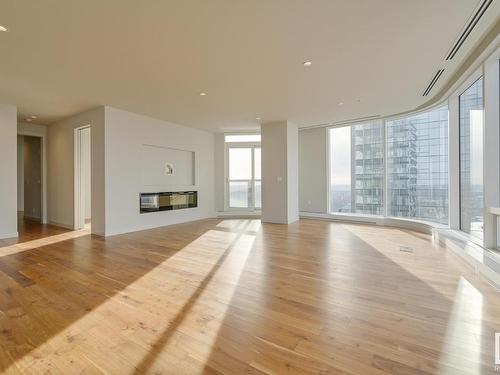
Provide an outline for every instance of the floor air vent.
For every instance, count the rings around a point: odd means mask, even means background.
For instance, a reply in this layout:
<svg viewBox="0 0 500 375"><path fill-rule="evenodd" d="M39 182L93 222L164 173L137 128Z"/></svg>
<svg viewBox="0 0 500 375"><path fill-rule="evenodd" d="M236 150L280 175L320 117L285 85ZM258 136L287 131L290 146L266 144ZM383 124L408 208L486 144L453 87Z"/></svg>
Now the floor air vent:
<svg viewBox="0 0 500 375"><path fill-rule="evenodd" d="M400 246L400 251L403 252L412 253L414 252L414 248L409 246Z"/></svg>
<svg viewBox="0 0 500 375"><path fill-rule="evenodd" d="M449 53L446 58L446 60L452 60L458 52L464 43L486 11L493 1L494 0L482 0L480 6L478 7L463 31L451 49Z"/></svg>
<svg viewBox="0 0 500 375"><path fill-rule="evenodd" d="M444 72L444 69L439 69L425 90L423 94L423 96L427 96L431 91L436 83Z"/></svg>

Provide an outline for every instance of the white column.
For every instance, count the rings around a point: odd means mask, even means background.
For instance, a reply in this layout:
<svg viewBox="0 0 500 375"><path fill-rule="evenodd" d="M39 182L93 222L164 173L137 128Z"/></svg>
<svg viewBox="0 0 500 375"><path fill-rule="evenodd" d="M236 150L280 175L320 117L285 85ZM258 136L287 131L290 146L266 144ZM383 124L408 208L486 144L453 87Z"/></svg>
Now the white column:
<svg viewBox="0 0 500 375"><path fill-rule="evenodd" d="M498 50L484 63L484 152L484 207L485 211L484 220L484 246L487 248L494 248L498 245L497 238L497 217L488 213L489 207L500 207L500 154L499 150L500 136L499 122L500 124L499 107L500 98L499 91L499 82L500 78L499 73L500 68L499 63L500 54Z"/></svg>
<svg viewBox="0 0 500 375"><path fill-rule="evenodd" d="M17 107L10 105L0 105L0 201L0 238L17 237Z"/></svg>
<svg viewBox="0 0 500 375"><path fill-rule="evenodd" d="M298 130L297 126L287 121L279 121L270 123L263 124L261 128L262 164L262 221L272 223L288 224L298 220L299 216L298 201Z"/></svg>

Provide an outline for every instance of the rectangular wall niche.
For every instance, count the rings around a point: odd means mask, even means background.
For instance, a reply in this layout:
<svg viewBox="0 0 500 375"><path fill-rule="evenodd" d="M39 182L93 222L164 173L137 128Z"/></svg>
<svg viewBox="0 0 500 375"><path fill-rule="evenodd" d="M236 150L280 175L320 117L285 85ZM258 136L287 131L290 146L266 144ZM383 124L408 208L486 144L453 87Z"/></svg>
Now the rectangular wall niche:
<svg viewBox="0 0 500 375"><path fill-rule="evenodd" d="M191 191L187 192L170 192L148 193L140 193L140 213L144 213L160 211L179 210L179 209L194 208L198 206L197 201L197 191Z"/></svg>
<svg viewBox="0 0 500 375"><path fill-rule="evenodd" d="M144 144L141 151L142 163L141 173L143 186L195 186L195 153L191 151L155 145L150 145Z"/></svg>

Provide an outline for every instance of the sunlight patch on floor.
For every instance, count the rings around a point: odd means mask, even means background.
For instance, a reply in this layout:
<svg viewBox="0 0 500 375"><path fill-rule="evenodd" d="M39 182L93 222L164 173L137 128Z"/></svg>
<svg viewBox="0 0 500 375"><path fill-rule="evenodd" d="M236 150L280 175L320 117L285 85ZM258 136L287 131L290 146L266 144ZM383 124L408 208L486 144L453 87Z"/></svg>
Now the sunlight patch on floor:
<svg viewBox="0 0 500 375"><path fill-rule="evenodd" d="M461 277L455 295L453 307L449 315L449 319L446 333L442 349L442 354L439 362L441 365L440 374L455 375L458 371L462 371L473 374L477 374L481 373L481 345L482 323L483 295L472 284L463 277Z"/></svg>
<svg viewBox="0 0 500 375"><path fill-rule="evenodd" d="M231 251L214 274L210 281L197 297L195 302L183 317L175 332L163 347L147 372L159 373L167 367L173 366L168 358L169 353L177 353L177 359L179 355L191 358L188 372L185 364L178 369L179 373L197 373L202 374L213 350L213 345L217 342L218 334L235 291L238 286L240 276L253 245L255 236L246 234L240 234L232 246Z"/></svg>
<svg viewBox="0 0 500 375"><path fill-rule="evenodd" d="M361 240L407 272L426 284L432 289L444 297L450 299L455 290L443 290L442 285L433 285L431 274L434 263L430 259L435 258L435 263L445 264L446 259L439 250L439 246L433 243L431 236L427 239L411 235L405 231L393 228L376 228L367 226L351 225L343 225L343 227ZM412 249L411 253L401 251L400 247L408 247ZM459 276L457 273L457 281Z"/></svg>
<svg viewBox="0 0 500 375"><path fill-rule="evenodd" d="M12 363L7 372L20 371L38 373L50 372L71 373L77 368L85 368L90 372L119 373L132 373L151 356L151 362L146 364L148 373L161 369L176 373L202 372L218 333L255 237L251 235L214 230L209 230L185 247L92 310L23 357ZM176 321L180 322L162 346L158 344L171 325ZM206 257L206 264L194 263L190 260L196 255L199 259L200 253ZM193 295L197 296L186 311L186 304L193 299ZM187 359L179 364L179 355ZM228 256L221 259L226 251Z"/></svg>
<svg viewBox="0 0 500 375"><path fill-rule="evenodd" d="M85 228L81 230L71 231L60 234L38 239L6 246L4 247L0 247L0 257L6 256L41 247L54 244L60 242L77 238L87 235L91 234L90 230L90 226L86 226Z"/></svg>

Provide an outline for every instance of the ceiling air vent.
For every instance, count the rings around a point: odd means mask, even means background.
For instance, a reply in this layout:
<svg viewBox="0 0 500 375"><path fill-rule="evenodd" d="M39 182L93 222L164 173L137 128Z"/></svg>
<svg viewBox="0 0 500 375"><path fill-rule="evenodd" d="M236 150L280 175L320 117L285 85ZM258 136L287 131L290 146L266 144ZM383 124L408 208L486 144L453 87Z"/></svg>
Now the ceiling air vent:
<svg viewBox="0 0 500 375"><path fill-rule="evenodd" d="M400 246L400 250L401 252L414 253L414 248L409 246Z"/></svg>
<svg viewBox="0 0 500 375"><path fill-rule="evenodd" d="M479 7L478 7L473 15L467 24L465 28L451 49L446 58L446 60L452 60L455 56L470 34L484 14L493 1L494 0L482 0Z"/></svg>
<svg viewBox="0 0 500 375"><path fill-rule="evenodd" d="M439 79L444 71L444 69L439 69L429 84L425 90L423 94L423 96L427 96L433 88L436 83Z"/></svg>

